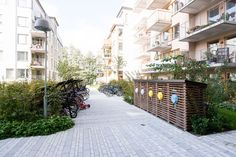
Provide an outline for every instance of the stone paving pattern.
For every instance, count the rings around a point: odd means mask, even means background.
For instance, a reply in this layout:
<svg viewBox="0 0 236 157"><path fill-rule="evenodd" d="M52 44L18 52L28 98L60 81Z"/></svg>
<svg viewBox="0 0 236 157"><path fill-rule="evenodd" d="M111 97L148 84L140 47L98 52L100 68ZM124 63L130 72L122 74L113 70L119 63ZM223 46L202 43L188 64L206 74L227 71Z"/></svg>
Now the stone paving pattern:
<svg viewBox="0 0 236 157"><path fill-rule="evenodd" d="M183 131L152 115L134 106L123 102L121 98L117 97L108 97L95 91L91 91L91 99L88 101L91 105L91 109L80 111L79 116L75 120L76 125L72 129L47 136L42 136L23 138L15 138L3 140L0 141L0 157L236 157L236 131L204 136L199 137Z"/></svg>

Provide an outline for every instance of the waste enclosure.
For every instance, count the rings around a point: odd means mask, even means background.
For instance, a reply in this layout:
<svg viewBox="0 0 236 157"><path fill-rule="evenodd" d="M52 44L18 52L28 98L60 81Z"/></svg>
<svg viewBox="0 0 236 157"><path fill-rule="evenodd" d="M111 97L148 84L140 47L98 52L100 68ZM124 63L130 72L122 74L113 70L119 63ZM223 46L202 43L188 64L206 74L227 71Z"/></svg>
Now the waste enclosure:
<svg viewBox="0 0 236 157"><path fill-rule="evenodd" d="M134 105L170 123L184 130L188 131L192 129L191 124L191 117L196 114L199 115L204 115L206 111L205 100L205 93L207 85L203 83L194 82L186 80L134 80Z"/></svg>

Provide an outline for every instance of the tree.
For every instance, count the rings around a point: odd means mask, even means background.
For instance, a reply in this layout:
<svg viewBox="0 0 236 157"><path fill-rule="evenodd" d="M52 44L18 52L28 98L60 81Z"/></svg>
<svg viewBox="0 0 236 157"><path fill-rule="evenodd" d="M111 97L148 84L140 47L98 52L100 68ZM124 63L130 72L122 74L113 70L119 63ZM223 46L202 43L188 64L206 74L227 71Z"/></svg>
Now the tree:
<svg viewBox="0 0 236 157"><path fill-rule="evenodd" d="M81 75L82 73L82 78L85 80L86 84L93 84L97 77L98 68L97 65L97 58L91 55L86 55L88 56L84 56L83 59L83 66L81 72L82 72Z"/></svg>
<svg viewBox="0 0 236 157"><path fill-rule="evenodd" d="M192 81L197 81L204 82L208 79L209 75L207 71L208 67L208 64L205 62L201 62L188 58L183 55L178 55L180 56L166 58L162 60L162 64L151 64L147 66L151 67L158 72L167 72L171 74L172 74L174 79L188 79Z"/></svg>
<svg viewBox="0 0 236 157"><path fill-rule="evenodd" d="M115 69L117 73L118 78L119 77L118 74L120 69L123 69L124 66L126 66L126 62L123 58L122 56L119 56L114 58L115 60Z"/></svg>
<svg viewBox="0 0 236 157"><path fill-rule="evenodd" d="M96 57L92 56L91 52L86 55L81 54L79 50L71 46L66 48L65 47L63 56L60 60L58 64L57 69L59 73L59 75L63 80L67 80L72 78L75 79L83 79L86 84L91 84L96 80L97 74L97 64Z"/></svg>
<svg viewBox="0 0 236 157"><path fill-rule="evenodd" d="M63 54L58 63L57 68L59 75L63 80L67 80L72 78L77 79L79 78L79 74L81 69L80 68L79 64L78 64L80 59L82 55L81 56L80 50L79 50L72 46L68 47L65 47L63 53Z"/></svg>

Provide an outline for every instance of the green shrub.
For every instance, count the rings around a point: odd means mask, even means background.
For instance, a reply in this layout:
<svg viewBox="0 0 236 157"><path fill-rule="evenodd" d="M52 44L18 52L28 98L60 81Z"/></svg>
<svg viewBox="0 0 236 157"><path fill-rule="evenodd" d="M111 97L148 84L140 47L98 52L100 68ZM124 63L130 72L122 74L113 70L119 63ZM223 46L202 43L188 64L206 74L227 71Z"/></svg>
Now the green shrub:
<svg viewBox="0 0 236 157"><path fill-rule="evenodd" d="M3 117L20 117L31 112L31 113L39 115L42 115L43 111L43 103L44 89L44 85L42 81L34 81L30 83L24 82L23 82L8 84L0 84L0 118ZM56 89L50 88L50 86L52 86L56 83L50 82L48 84L48 105L49 115L57 115L60 113L61 109L61 97L58 90Z"/></svg>
<svg viewBox="0 0 236 157"><path fill-rule="evenodd" d="M121 88L124 94L123 98L125 99L123 100L129 103L132 104L134 103L134 83L132 81L120 80L116 81L118 80L112 80L108 83L111 85L122 87Z"/></svg>
<svg viewBox="0 0 236 157"><path fill-rule="evenodd" d="M224 108L220 108L219 110L219 114L226 119L228 123L227 122L228 129L232 130L230 129L236 129L236 111L229 110Z"/></svg>
<svg viewBox="0 0 236 157"><path fill-rule="evenodd" d="M191 122L192 122L192 126L194 133L201 134L199 135L204 135L208 133L208 129L209 119L205 117L200 116L196 116L196 115L192 117Z"/></svg>
<svg viewBox="0 0 236 157"><path fill-rule="evenodd" d="M209 105L207 112L208 113L204 116L202 116L194 115L191 119L192 126L194 133L202 135L211 133L220 132L225 131L223 130L229 129L229 121L222 116L222 114L220 114L219 110L216 105Z"/></svg>
<svg viewBox="0 0 236 157"><path fill-rule="evenodd" d="M68 129L74 126L74 124L73 120L68 117L53 116L46 119L39 119L32 121L13 121L1 120L0 123L0 139L2 139L14 137L21 137L32 136L43 135L47 135L51 134Z"/></svg>
<svg viewBox="0 0 236 157"><path fill-rule="evenodd" d="M207 89L207 101L210 103L217 104L221 103L225 101L227 101L234 97L236 86L234 82L230 81L225 81L218 79L211 79L206 83L208 84Z"/></svg>

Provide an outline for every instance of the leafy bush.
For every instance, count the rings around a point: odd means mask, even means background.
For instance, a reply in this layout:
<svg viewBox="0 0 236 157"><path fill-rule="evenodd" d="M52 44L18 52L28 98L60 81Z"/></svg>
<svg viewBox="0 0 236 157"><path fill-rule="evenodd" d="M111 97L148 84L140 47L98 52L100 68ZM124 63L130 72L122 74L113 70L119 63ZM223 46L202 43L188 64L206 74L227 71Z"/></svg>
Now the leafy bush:
<svg viewBox="0 0 236 157"><path fill-rule="evenodd" d="M219 114L227 120L228 124L228 129L232 130L230 129L236 129L236 111L229 110L224 108L220 108L219 110Z"/></svg>
<svg viewBox="0 0 236 157"><path fill-rule="evenodd" d="M194 133L202 135L211 133L220 132L224 131L225 130L230 128L228 119L223 118L225 117L221 114L220 113L218 109L215 105L209 105L207 112L208 113L204 116L194 115L191 119L192 126Z"/></svg>
<svg viewBox="0 0 236 157"><path fill-rule="evenodd" d="M211 79L206 83L208 84L207 91L207 98L208 102L216 104L222 103L222 102L230 100L233 96L234 98L235 90L235 83L230 81L225 81L217 79Z"/></svg>
<svg viewBox="0 0 236 157"><path fill-rule="evenodd" d="M118 80L113 80L108 83L111 85L122 87L121 88L124 94L124 101L129 102L127 103L133 104L134 98L134 83L132 81L120 80L116 81Z"/></svg>
<svg viewBox="0 0 236 157"><path fill-rule="evenodd" d="M32 121L13 121L1 120L0 123L0 139L2 139L14 137L21 137L43 135L47 135L52 134L56 132L65 130L73 127L74 126L74 122L69 118L67 117L53 116L46 119L39 119Z"/></svg>
<svg viewBox="0 0 236 157"><path fill-rule="evenodd" d="M30 112L38 115L42 115L43 111L43 102L44 90L44 86L42 81L36 81L31 83L23 82L8 84L0 84L0 118L3 117L24 117L24 112L27 116ZM51 89L53 90L48 90L48 102L49 114L52 115L57 115L60 113L61 107L61 97L57 89ZM49 88L54 85L54 83L53 82L49 82Z"/></svg>
<svg viewBox="0 0 236 157"><path fill-rule="evenodd" d="M194 115L191 120L192 122L192 126L194 133L196 133L202 135L207 134L208 132L209 119L205 117Z"/></svg>

